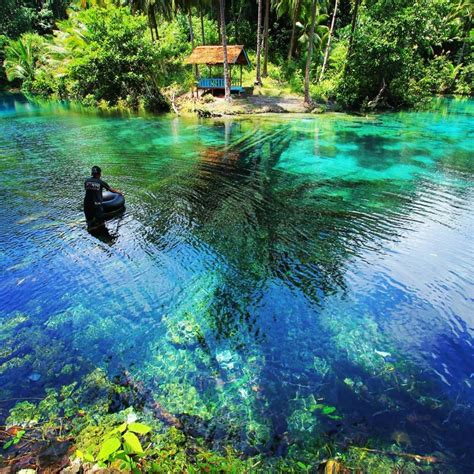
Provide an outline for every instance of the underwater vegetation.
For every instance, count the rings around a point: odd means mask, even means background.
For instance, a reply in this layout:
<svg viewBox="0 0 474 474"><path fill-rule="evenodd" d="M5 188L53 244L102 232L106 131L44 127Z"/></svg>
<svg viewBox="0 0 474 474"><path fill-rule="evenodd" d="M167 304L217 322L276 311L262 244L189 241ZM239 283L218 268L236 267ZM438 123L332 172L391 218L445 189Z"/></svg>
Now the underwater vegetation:
<svg viewBox="0 0 474 474"><path fill-rule="evenodd" d="M150 408L137 410L127 404L131 402L145 403L139 389L124 379L119 383L109 381L102 370L98 369L85 377L80 387L75 383L62 387L60 391L48 390L47 397L37 403L19 402L10 411L6 426L0 430L0 441L3 445L0 463L14 473L20 469L32 468L41 470L65 468L69 465L81 465L86 469L95 466L131 472L305 472L320 468L325 472L343 472L356 469L372 472L392 472L396 469L406 472L429 471L442 461L444 472L451 472L441 459L435 457L404 453L399 444L394 444L391 451L353 446L341 452L338 447L323 440L314 440L303 448L292 446L289 455L284 458L269 457L261 454L247 455L227 445L218 450L211 450L205 438L190 432L179 424L175 427L170 420L160 421ZM310 413L316 411L338 420L335 407L327 406L310 401L308 407L304 402L299 410L295 410L292 422L296 431L308 431L314 427L314 417L311 421ZM304 462L300 460L311 456L313 460Z"/></svg>
<svg viewBox="0 0 474 474"><path fill-rule="evenodd" d="M0 466L14 472L20 469L117 469L127 472L423 472L472 472L473 393L472 334L469 293L473 279L469 250L474 204L469 136L472 102L447 102L430 112L361 117L328 114L323 118L252 118L206 122L179 118L96 115L39 106L24 101L0 112L0 196L5 204L0 211L0 261L3 269L0 287ZM104 242L86 233L76 193L44 184L50 179L78 192L85 172L98 161L107 173L107 181L127 190L127 213L107 223L115 239Z"/></svg>
<svg viewBox="0 0 474 474"><path fill-rule="evenodd" d="M38 365L29 357L11 359L0 366L2 373L13 371L31 374L27 383L36 384L44 377L56 385L58 378L80 374L79 380L63 386L58 390L46 388L46 398L12 403L0 436L3 447L1 463L14 469L30 467L41 469L47 466L66 466L71 462L85 467L95 465L136 472L309 472L315 469L361 470L365 472L458 472L460 460L441 448L418 453L410 436L426 436L425 429L433 424L436 416L441 424L456 427L469 412L469 408L434 396L435 388L421 378L416 366L398 359L395 350L389 347L374 323L365 322L366 333L361 335L348 327L342 328L334 315L327 321L328 339L332 330L337 335L330 343L340 343L354 351L335 359L327 356L323 347L309 357L304 379L297 384L284 416L278 420L271 412L270 400L261 382L266 360L255 348L253 353L247 346L245 362L232 345L221 346L208 335L213 326L212 283L219 280L209 275L205 284L196 283L203 291L191 292L173 314L162 321L166 329L149 346L159 348L136 375L125 372L111 380L101 368L88 373L65 357L62 370L44 372L50 358L57 359L55 352L42 352L42 365ZM376 426L367 424L357 412L365 406L381 410L375 416L404 416L412 410L415 402L427 415L413 414L407 416L413 432L395 431L387 441L382 425L379 437ZM16 315L2 323L2 341L8 347L21 347L18 341L29 318ZM368 380L364 375L340 378L344 364L351 363L372 374ZM326 403L334 389L346 394L337 406ZM39 351L46 342L41 338L30 337L30 344ZM252 343L241 334L237 345ZM390 353L372 349L381 346L390 349ZM10 396L3 389L2 398ZM350 341L356 336L357 345ZM360 406L354 408L354 399Z"/></svg>

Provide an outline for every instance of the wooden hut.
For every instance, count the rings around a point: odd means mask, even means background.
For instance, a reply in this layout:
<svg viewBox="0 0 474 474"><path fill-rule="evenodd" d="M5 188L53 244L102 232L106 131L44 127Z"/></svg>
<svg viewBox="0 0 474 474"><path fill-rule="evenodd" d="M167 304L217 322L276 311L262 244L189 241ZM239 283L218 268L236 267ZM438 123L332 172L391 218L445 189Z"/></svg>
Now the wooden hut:
<svg viewBox="0 0 474 474"><path fill-rule="evenodd" d="M218 45L211 46L199 46L195 48L191 54L186 60L186 64L198 65L204 65L208 66L209 76L197 78L197 89L208 91L224 90L224 79L222 71L219 73L219 77L213 77L212 67L217 66L223 66L224 58L223 47ZM242 70L243 66L252 66L245 51L244 46L240 45L227 45L227 54L230 73L230 82L231 92L235 92L240 93L244 91L242 84ZM240 65L240 79L233 79L233 69L235 65Z"/></svg>

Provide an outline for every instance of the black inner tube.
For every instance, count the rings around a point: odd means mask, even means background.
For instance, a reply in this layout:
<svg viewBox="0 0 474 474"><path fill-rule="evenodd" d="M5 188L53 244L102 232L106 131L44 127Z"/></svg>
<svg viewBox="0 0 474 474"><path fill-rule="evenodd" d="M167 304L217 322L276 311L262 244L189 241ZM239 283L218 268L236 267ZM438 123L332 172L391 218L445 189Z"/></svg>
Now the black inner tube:
<svg viewBox="0 0 474 474"><path fill-rule="evenodd" d="M102 204L104 213L108 213L113 212L124 209L125 205L125 200L123 195L115 193L108 191L104 191L102 196L103 200Z"/></svg>

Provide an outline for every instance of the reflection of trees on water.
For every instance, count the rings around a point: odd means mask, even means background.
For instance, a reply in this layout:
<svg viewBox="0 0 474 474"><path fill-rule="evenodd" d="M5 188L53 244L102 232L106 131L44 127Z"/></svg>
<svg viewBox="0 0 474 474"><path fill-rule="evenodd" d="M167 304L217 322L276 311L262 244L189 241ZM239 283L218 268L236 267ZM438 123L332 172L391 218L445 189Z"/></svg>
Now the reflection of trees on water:
<svg viewBox="0 0 474 474"><path fill-rule="evenodd" d="M344 386L333 376L324 382L311 368L312 359L317 355L340 369L345 359L331 347L332 330L319 325L316 306L311 321L297 314L284 318L276 314L276 323L294 329L289 336L279 331L280 339L268 341L272 328L264 328L258 318L257 307L271 281L278 281L301 292L315 304L321 303L328 295L344 292L344 261L358 253L358 248L382 245L384 239L398 239L396 223L410 213L416 198L416 185L404 189L403 197L397 192L399 183L381 182L324 182L321 186L349 189L354 201L329 199L322 193L313 200L306 196L319 186L303 181L297 187L293 187L295 181L275 170L280 156L286 149L291 138L285 128L268 140L265 131L248 138L248 143L240 141L237 148L228 141L230 125L225 123L225 148L206 148L197 167L195 186L198 208L191 203L188 211L199 224L195 233L220 254L224 255L231 268L221 271L221 281L215 292L209 315L213 320L217 339L228 339L238 351L254 344L260 345L267 361L260 375L266 383L258 396L268 417L272 418L274 431L281 436L288 427L285 421L291 413L289 401L295 395L304 397L314 393L329 393L332 399L341 398L341 406L348 408L346 397L353 403L360 395L344 395ZM381 401L371 395L360 399L359 414L383 411L389 406L387 413L399 410L399 405L423 412L427 410L400 388ZM365 201L384 196L384 207L380 215L388 208L394 219L392 223L376 219L364 212ZM359 375L361 380L371 379L372 375L359 366L352 365L347 372ZM384 428L396 425L396 417L387 416ZM329 392L321 386L329 383L338 388ZM282 354L269 352L277 344ZM393 381L371 389L386 389ZM354 230L353 235L347 232L350 226ZM310 334L307 326L310 321L312 325ZM374 234L381 240L374 243Z"/></svg>
<svg viewBox="0 0 474 474"><path fill-rule="evenodd" d="M344 413L344 421L319 420L318 432L333 430L344 435L355 430L350 424L378 412L383 413L363 424L379 425L382 435L400 422L419 423L415 432L432 431L434 439L442 430L466 430L461 419L470 413L455 409L448 425L441 423L448 417L443 408L433 413L430 387L419 390L411 374L406 381L377 375L386 368L382 358L362 362L353 347L359 344L363 353L374 359L373 349L392 350L375 327L372 342L357 331L374 322L370 314L350 324L351 306L348 301L337 314L323 313L330 297L345 299L345 263L362 250L382 248L384 241L398 239L399 227L417 204L424 183L333 179L313 179L277 170L290 142L308 139L309 131L292 131L289 126L261 125L256 131L252 122L215 124L214 146L198 141L198 131L192 141L197 156L183 159L178 120L173 122L174 146L167 146L167 156L159 156L154 146L144 143L143 160L137 160L133 153L123 158L132 168L127 186L138 188L130 200L141 198L133 210L139 226L131 239L138 240L140 256L156 258L158 253L195 245L196 252L178 266L202 261L208 273L197 278L178 299L190 299L170 315L169 335L176 335L175 326L188 317L193 332L199 326L198 335L191 342L170 338L143 303L155 289L140 277L134 288L133 273L125 273L129 290L116 293L127 301L117 301L99 321L93 308L82 308L83 293L65 298L72 311L51 319L61 328L54 334L65 344L53 343L59 348L77 346L70 356L85 354L100 361L102 347L88 347L98 340L122 356L133 351L139 361L163 355L163 370L146 379L159 395L163 380L175 383L167 394L170 404L182 394L172 390L195 388L216 418L213 424L226 423L226 410L238 412L245 430L256 419L262 427L264 418L271 419L273 433L279 435L290 429L287 421L310 395L319 395ZM117 157L122 128L108 128L107 150ZM331 133L322 126L312 148L315 155L327 152L328 145L319 143ZM27 394L29 366L19 374ZM129 128L130 148L136 143L137 130ZM397 374L416 373L416 367L397 368ZM454 169L457 162L451 155L446 166ZM127 332L133 335L128 342L117 336ZM195 297L201 287L208 290L204 297ZM191 403L188 410L205 418ZM37 331L47 335L39 322ZM356 138L349 133L345 138L352 141ZM416 422L417 417L431 421ZM427 398L423 405L420 394ZM138 347L131 347L139 339Z"/></svg>

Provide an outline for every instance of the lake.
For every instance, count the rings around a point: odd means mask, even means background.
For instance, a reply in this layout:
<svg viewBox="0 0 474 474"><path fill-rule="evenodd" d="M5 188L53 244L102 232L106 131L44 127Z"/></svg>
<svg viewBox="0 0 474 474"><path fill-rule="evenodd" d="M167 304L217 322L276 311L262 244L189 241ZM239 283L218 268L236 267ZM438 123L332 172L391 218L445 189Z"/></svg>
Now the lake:
<svg viewBox="0 0 474 474"><path fill-rule="evenodd" d="M391 113L365 117L340 114L259 116L220 120L101 114L62 104L37 104L17 95L0 95L0 425L16 400L44 398L46 389L82 381L84 376L99 367L111 378L124 372L144 386L150 396L170 413L198 426L215 449L226 443L246 453L264 452L270 456L288 456L311 447L308 440L323 439L337 450L351 444L383 446L411 453L442 455L457 462L458 471L473 472L474 395L474 100L434 100L429 111ZM126 212L107 222L108 232L97 236L87 233L82 209L83 183L93 165L101 165L105 182L126 192Z"/></svg>

